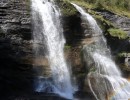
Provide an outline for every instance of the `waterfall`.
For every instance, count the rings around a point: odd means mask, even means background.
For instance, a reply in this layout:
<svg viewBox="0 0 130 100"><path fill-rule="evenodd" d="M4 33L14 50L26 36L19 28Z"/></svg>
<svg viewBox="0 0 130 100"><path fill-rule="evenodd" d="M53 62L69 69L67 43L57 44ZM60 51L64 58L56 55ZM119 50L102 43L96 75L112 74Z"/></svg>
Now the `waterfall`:
<svg viewBox="0 0 130 100"><path fill-rule="evenodd" d="M64 48L65 40L63 35L63 31L62 27L60 23L60 17L61 15L59 9L52 0L32 0L32 10L33 28L33 34L34 46L35 58L40 60L43 64L45 58L46 60L47 58L48 64L50 67L52 76L52 80L45 77L41 74L38 78L38 82L36 82L36 91L39 92L46 92L47 89L50 93L51 92L56 93L66 98L72 99L73 97L72 92L73 94L72 88L69 70L64 57ZM48 90L48 87L49 88L51 89Z"/></svg>
<svg viewBox="0 0 130 100"><path fill-rule="evenodd" d="M92 38L91 36L92 41L94 42L88 45L84 45L83 50L84 48L84 58L86 61L86 65L89 70L89 75L88 73L87 79L89 86L92 92L97 100L128 100L130 97L130 83L124 78L123 78L121 73L118 67L112 59L110 51L107 47L106 39L104 37L102 31L99 27L97 23L93 17L87 13L80 7L77 5L73 3L71 4L79 11L81 15L82 23L84 23L88 26L87 27L86 31L90 33L84 33L87 34L91 34Z"/></svg>

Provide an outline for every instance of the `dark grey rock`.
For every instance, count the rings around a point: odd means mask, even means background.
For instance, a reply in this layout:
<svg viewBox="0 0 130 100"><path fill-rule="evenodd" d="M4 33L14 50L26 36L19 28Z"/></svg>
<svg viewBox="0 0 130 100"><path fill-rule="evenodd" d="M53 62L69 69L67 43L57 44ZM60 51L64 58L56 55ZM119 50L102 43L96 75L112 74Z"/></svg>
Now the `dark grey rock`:
<svg viewBox="0 0 130 100"><path fill-rule="evenodd" d="M34 72L33 71L33 65L32 60L33 62L33 56L31 38L31 22L30 11L30 7L27 1L28 0L0 0L0 92L4 95L10 93L12 92L10 91L18 91L20 88L20 91L27 90L27 91L31 89L33 85L33 80L32 82Z"/></svg>
<svg viewBox="0 0 130 100"><path fill-rule="evenodd" d="M125 31L129 34L130 32L130 18L124 16L120 16L113 13L109 11L103 10L99 11L98 12L97 10L98 14L102 15L105 19L110 21L114 26L114 27L119 28Z"/></svg>

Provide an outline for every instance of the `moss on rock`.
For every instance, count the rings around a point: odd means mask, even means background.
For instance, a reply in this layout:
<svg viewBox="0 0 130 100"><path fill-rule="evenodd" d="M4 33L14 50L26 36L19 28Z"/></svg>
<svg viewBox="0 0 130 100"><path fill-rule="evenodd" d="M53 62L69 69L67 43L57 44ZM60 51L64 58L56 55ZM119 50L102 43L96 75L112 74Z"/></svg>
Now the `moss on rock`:
<svg viewBox="0 0 130 100"><path fill-rule="evenodd" d="M75 15L78 11L71 5L69 1L63 0L64 1L55 0L59 3L56 3L59 5L61 12L63 15L64 16L68 16Z"/></svg>
<svg viewBox="0 0 130 100"><path fill-rule="evenodd" d="M118 37L120 39L124 39L128 38L128 34L124 31L120 29L113 28L109 28L111 29L108 29L108 33L109 32L111 36L116 37Z"/></svg>

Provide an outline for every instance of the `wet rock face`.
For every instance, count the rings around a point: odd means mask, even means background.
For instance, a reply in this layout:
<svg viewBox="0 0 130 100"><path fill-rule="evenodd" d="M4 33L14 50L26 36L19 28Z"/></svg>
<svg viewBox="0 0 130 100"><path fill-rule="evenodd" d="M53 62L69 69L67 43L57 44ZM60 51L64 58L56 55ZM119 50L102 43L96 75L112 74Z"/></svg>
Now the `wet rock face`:
<svg viewBox="0 0 130 100"><path fill-rule="evenodd" d="M82 41L80 40L83 39L84 35L82 29L80 16L77 12L77 14L65 17L66 16L62 16L63 22L64 33L66 40L67 44L72 45L74 46L75 44L75 46Z"/></svg>
<svg viewBox="0 0 130 100"><path fill-rule="evenodd" d="M118 58L115 58L122 71L124 71L124 75L125 74L127 73L128 75L126 75L126 76L130 75L128 73L130 72L128 71L130 71L128 67L127 67L129 63L128 64L128 59L124 60L126 59L123 57L118 57L120 53L124 52L125 53L129 53L130 51L130 39L127 38L130 37L130 18L123 16L116 15L115 13L105 10L95 10L98 14L102 15L105 20L109 21L112 25L113 26L109 27L110 28L112 27L113 28L121 29L122 30L128 34L128 37L125 39L121 39L117 37L115 37L109 34L106 35L107 40L107 44L110 46L112 54L113 55ZM107 28L105 28L105 31L109 29Z"/></svg>
<svg viewBox="0 0 130 100"><path fill-rule="evenodd" d="M19 35L23 38L26 39L30 39L31 36L30 35L31 24L30 11L29 2L28 2L25 0L1 0L0 3L0 31L4 33L5 33L5 35L12 34L16 35L15 34Z"/></svg>
<svg viewBox="0 0 130 100"><path fill-rule="evenodd" d="M109 11L103 10L99 11L97 11L98 13L102 15L105 19L110 21L114 26L114 27L119 28L127 32L129 36L130 32L130 26L129 28L130 24L130 18L124 16L120 16L113 13Z"/></svg>
<svg viewBox="0 0 130 100"><path fill-rule="evenodd" d="M32 80L32 76L33 72L32 67L32 57L33 59L32 51L31 32L31 23L30 12L30 8L28 5L29 1L28 3L27 0L0 0L0 89L1 91L0 92L4 94L4 92L7 93L7 91L12 90L20 90L18 89L22 90L20 91L31 88Z"/></svg>
<svg viewBox="0 0 130 100"><path fill-rule="evenodd" d="M94 72L90 72L86 78L85 81L85 88L89 86L91 91L91 93L92 91L94 95L100 100L110 100L111 98L112 95L113 97L114 91L113 87L112 87L110 82L108 78L99 74ZM86 90L87 92L87 89Z"/></svg>

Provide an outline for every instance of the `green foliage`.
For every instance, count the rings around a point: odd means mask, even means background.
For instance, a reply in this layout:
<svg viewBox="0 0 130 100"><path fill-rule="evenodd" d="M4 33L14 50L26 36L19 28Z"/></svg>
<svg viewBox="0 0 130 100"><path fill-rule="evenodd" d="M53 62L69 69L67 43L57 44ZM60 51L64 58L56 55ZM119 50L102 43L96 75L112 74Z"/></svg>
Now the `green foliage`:
<svg viewBox="0 0 130 100"><path fill-rule="evenodd" d="M123 52L121 53L120 53L116 56L121 57L125 57L130 56L130 53Z"/></svg>
<svg viewBox="0 0 130 100"><path fill-rule="evenodd" d="M89 8L90 9L94 7L94 5L88 3L83 0L70 0L70 2L73 2L79 5L80 6L81 6L85 8Z"/></svg>
<svg viewBox="0 0 130 100"><path fill-rule="evenodd" d="M92 8L101 9L105 9L113 12L117 14L118 15L124 15L130 17L130 11L129 13L130 9L130 1L128 0L63 0L66 1L73 2L85 8L87 8L94 9Z"/></svg>
<svg viewBox="0 0 130 100"><path fill-rule="evenodd" d="M68 16L73 15L77 13L77 10L72 6L68 0L61 0L63 1L57 0L57 4L58 4L61 10L61 12L64 16Z"/></svg>
<svg viewBox="0 0 130 100"><path fill-rule="evenodd" d="M128 0L83 0L89 3L93 3L93 4L105 7L106 6L114 7L114 6L125 9L130 10L130 1Z"/></svg>
<svg viewBox="0 0 130 100"><path fill-rule="evenodd" d="M111 34L110 35L114 37L118 37L120 39L124 39L128 38L128 34L124 31L120 29L111 28L107 31Z"/></svg>
<svg viewBox="0 0 130 100"><path fill-rule="evenodd" d="M70 45L66 45L65 44L64 49L67 50L71 49L71 46Z"/></svg>

